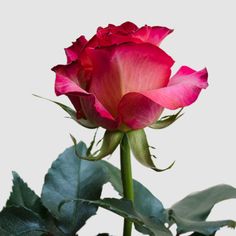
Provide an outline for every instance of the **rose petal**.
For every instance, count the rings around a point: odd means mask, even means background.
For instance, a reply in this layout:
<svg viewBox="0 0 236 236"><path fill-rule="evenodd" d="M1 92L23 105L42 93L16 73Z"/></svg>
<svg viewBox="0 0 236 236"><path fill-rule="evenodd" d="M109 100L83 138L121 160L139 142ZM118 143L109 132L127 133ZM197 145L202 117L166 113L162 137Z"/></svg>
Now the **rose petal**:
<svg viewBox="0 0 236 236"><path fill-rule="evenodd" d="M77 61L75 61L67 65L58 65L52 68L52 70L56 73L55 90L56 95L58 96L63 94L74 93L89 94L79 86L78 76L79 72L81 69L80 63Z"/></svg>
<svg viewBox="0 0 236 236"><path fill-rule="evenodd" d="M179 70L173 77L167 87L162 88L154 90L148 91L141 93L145 96L163 107L170 109L175 109L187 106L195 102L202 89L206 89L208 85L207 80L208 75L206 67L205 69L199 71L195 71L189 67L183 66Z"/></svg>
<svg viewBox="0 0 236 236"><path fill-rule="evenodd" d="M142 92L159 88L168 85L170 73L170 68L174 62L172 58L159 48L149 44L136 44L128 43L117 46L98 49L90 49L89 56L91 59L93 66L93 78L90 85L89 91L94 94L98 99L114 117L117 116L118 105L123 95L130 92Z"/></svg>
<svg viewBox="0 0 236 236"><path fill-rule="evenodd" d="M97 99L94 94L89 93L80 87L78 82L75 78L76 72L75 66L76 62L72 62L74 63L64 66L60 65L53 68L56 73L56 78L55 87L56 95L61 95L63 94L68 96L72 102L76 109L79 117L84 113L85 118L97 125L105 128L109 130L112 130L117 128L119 124L119 121L114 119L112 116ZM78 101L75 101L77 97Z"/></svg>
<svg viewBox="0 0 236 236"><path fill-rule="evenodd" d="M81 96L80 99L82 108L84 113L88 120L95 124L104 128L108 130L116 130L120 124L120 120L118 119L114 119L114 118L104 107L93 94L90 94L90 96Z"/></svg>
<svg viewBox="0 0 236 236"><path fill-rule="evenodd" d="M82 109L81 103L80 100L80 96L76 95L72 95L74 94L70 95L69 94L67 95L74 107L76 111L76 115L77 119L79 119L86 118Z"/></svg>
<svg viewBox="0 0 236 236"><path fill-rule="evenodd" d="M172 29L169 29L165 27L157 26L152 27L148 26L145 26L141 28L132 36L134 37L141 40L143 42L145 42L150 43L154 45L159 46L163 39L173 31Z"/></svg>
<svg viewBox="0 0 236 236"><path fill-rule="evenodd" d="M134 93L129 93L124 96L119 104L119 113L121 121L125 124L132 129L141 129L151 124L157 120L160 116L163 110L163 108L145 96L139 93L136 93L132 92Z"/></svg>
<svg viewBox="0 0 236 236"><path fill-rule="evenodd" d="M152 27L148 26L144 26L139 29L136 25L130 22L126 22L119 26L116 26L111 24L104 28L100 27L98 28L96 36L91 39L88 45L93 47L102 46L110 46L116 44L120 44L125 42L144 43L150 43L156 46L160 45L160 44L165 37L170 34L173 30L166 27L156 26Z"/></svg>
<svg viewBox="0 0 236 236"><path fill-rule="evenodd" d="M87 42L86 38L84 36L80 36L75 42L73 42L71 46L67 48L65 48L65 52L67 57L67 63L69 63L78 59L82 50L86 44Z"/></svg>
<svg viewBox="0 0 236 236"><path fill-rule="evenodd" d="M112 25L114 24L109 24L107 27L103 28L104 27L99 27L97 30L97 35L98 37L102 37L111 34L127 34L125 35L131 34L137 31L138 29L138 28L134 23L130 22L124 22L124 23L118 26Z"/></svg>
<svg viewBox="0 0 236 236"><path fill-rule="evenodd" d="M111 24L107 25L109 26L104 28L100 27L97 29L97 33L96 36L91 39L88 45L93 47L104 46L110 46L116 44L126 43L129 42L141 43L143 42L139 39L132 36L138 29L138 27L134 24L130 22L126 22L118 26L116 26Z"/></svg>

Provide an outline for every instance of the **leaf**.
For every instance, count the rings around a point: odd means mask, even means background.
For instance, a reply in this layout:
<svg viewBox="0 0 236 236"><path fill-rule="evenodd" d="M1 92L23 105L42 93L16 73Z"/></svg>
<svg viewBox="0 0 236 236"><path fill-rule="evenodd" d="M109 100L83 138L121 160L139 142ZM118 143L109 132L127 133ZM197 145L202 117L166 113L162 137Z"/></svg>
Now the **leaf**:
<svg viewBox="0 0 236 236"><path fill-rule="evenodd" d="M38 235L44 233L48 233L44 223L37 214L32 212L31 210L21 207L8 207L3 209L0 213L0 231L8 233L6 234L4 235L8 236L28 235L32 233L31 235Z"/></svg>
<svg viewBox="0 0 236 236"><path fill-rule="evenodd" d="M20 177L16 172L13 172L13 185L11 194L6 204L7 207L12 206L19 206L32 210L32 211L37 213L42 216L44 216L46 212L46 210L43 206L40 199L35 193L35 192L31 190L28 186Z"/></svg>
<svg viewBox="0 0 236 236"><path fill-rule="evenodd" d="M96 213L97 206L78 201L72 201L75 199L82 198L92 200L98 200L100 196L102 185L108 182L110 182L116 190L122 195L122 186L120 170L105 161L93 162L81 160L75 156L75 149L71 147L61 154L58 159L54 162L45 179L45 183L42 194L42 200L44 204L59 221L59 227L66 233L75 232L84 225L87 219ZM165 216L165 211L163 206L160 201L153 196L145 187L136 181L134 181L134 188L136 193L134 206L138 208L136 210L145 217L153 216L158 219L158 222L164 222ZM79 155L85 155L87 151L86 145L82 142L77 145L76 149ZM140 232L147 232L146 228L145 228L140 225L135 225Z"/></svg>
<svg viewBox="0 0 236 236"><path fill-rule="evenodd" d="M76 233L85 223L88 218L95 214L97 210L97 206L88 204L83 202L71 202L63 206L59 213L59 206L61 202L70 199L83 198L93 200L99 199L101 194L103 184L107 182L108 177L105 171L98 162L92 162L79 159L75 154L75 149L72 147L65 150L56 161L54 161L45 178L45 183L42 192L42 203L48 208L51 213L58 221L58 226L64 233L71 234ZM80 142L76 147L79 155L83 155L87 150L84 143Z"/></svg>
<svg viewBox="0 0 236 236"><path fill-rule="evenodd" d="M213 234L222 227L226 226L230 227L235 225L235 222L231 220L213 221L195 221L184 218L177 216L173 213L171 216L174 220L178 227L177 231L180 234L194 231L202 234L206 236L209 236Z"/></svg>
<svg viewBox="0 0 236 236"><path fill-rule="evenodd" d="M180 114L183 109L183 108L179 110L176 114L172 115L165 116L161 118L161 119L157 121L153 124L149 126L150 128L157 129L162 129L167 127L172 124L184 114Z"/></svg>
<svg viewBox="0 0 236 236"><path fill-rule="evenodd" d="M139 129L141 130L134 130L127 133L127 135L131 149L136 159L143 165L154 170L159 172L167 170L171 168L174 164L174 162L168 167L164 169L160 169L156 167L152 160L146 135L143 129Z"/></svg>
<svg viewBox="0 0 236 236"><path fill-rule="evenodd" d="M41 218L45 220L45 222L46 226L49 231L54 233L58 236L61 236L62 234L55 225L54 219L53 218L45 207L42 205L41 200L28 186L20 177L16 172L13 172L13 184L12 191L10 197L7 202L6 205L8 207L12 206L21 207L31 210L33 212L38 214ZM33 234L35 235L35 231Z"/></svg>
<svg viewBox="0 0 236 236"><path fill-rule="evenodd" d="M3 229L0 227L0 235L3 236L14 236L14 235L7 232Z"/></svg>
<svg viewBox="0 0 236 236"><path fill-rule="evenodd" d="M152 236L160 236L158 235L166 236L170 236L172 235L170 231L166 228L162 222L158 219L154 217L150 217L144 216L135 210L135 209L132 204L132 202L122 199L108 198L106 198L102 200L97 200L93 201L89 200L83 200L86 202L96 205L113 212L123 217L128 219L136 224L136 226L140 226L141 228L146 230L144 234L148 234Z"/></svg>
<svg viewBox="0 0 236 236"><path fill-rule="evenodd" d="M218 185L208 189L192 194L186 197L182 200L173 205L169 210L170 219L174 221L177 225L177 229L178 233L182 233L194 231L194 232L203 234L204 235L210 235L215 233L219 228L224 226L235 227L235 222L231 220L217 221L204 221L206 220L215 204L228 199L236 198L236 189L231 186L227 185Z"/></svg>
<svg viewBox="0 0 236 236"><path fill-rule="evenodd" d="M82 119L77 119L76 111L65 105L56 101L54 101L50 99L45 98L35 94L33 94L33 96L49 101L59 106L60 107L69 114L71 119L72 119L81 125L87 128L94 129L92 128L96 128L98 127L94 124L93 124L89 121L85 119L81 118Z"/></svg>
<svg viewBox="0 0 236 236"><path fill-rule="evenodd" d="M90 148L87 150L85 155L80 155L76 152L78 157L82 159L92 161L96 161L101 159L113 153L117 147L120 143L123 136L123 133L119 131L108 131L107 129L104 135L102 145L100 149L91 155L90 151L94 143L94 139L90 146L91 148ZM75 145L76 141L75 140L73 136L73 141ZM89 154L88 152L89 150Z"/></svg>

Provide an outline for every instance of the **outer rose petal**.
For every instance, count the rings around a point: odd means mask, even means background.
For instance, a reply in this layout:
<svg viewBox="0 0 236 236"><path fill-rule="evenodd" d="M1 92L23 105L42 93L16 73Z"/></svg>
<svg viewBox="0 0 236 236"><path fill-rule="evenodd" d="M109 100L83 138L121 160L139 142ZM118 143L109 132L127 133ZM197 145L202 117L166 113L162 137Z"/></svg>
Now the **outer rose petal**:
<svg viewBox="0 0 236 236"><path fill-rule="evenodd" d="M119 121L114 119L111 115L103 106L97 99L93 94L89 93L80 87L77 81L73 78L75 74L73 73L76 71L68 69L71 64L66 66L57 66L52 69L56 72L56 78L55 87L56 95L60 95L64 94L68 96L77 110L78 116L79 118L81 114L84 114L87 119L97 125L105 128L109 130L112 130L117 128L119 124ZM75 101L77 96L78 101L79 102Z"/></svg>
<svg viewBox="0 0 236 236"><path fill-rule="evenodd" d="M143 92L141 93L151 100L156 103L163 107L170 109L175 109L187 106L195 102L202 89L206 89L208 85L207 80L208 74L206 68L200 71L195 71L188 67L184 66L179 69L179 70L173 77L170 81L169 85L166 87L154 90Z"/></svg>
<svg viewBox="0 0 236 236"><path fill-rule="evenodd" d="M71 46L67 48L65 48L65 52L67 57L67 63L69 63L78 59L82 50L86 44L87 42L86 38L84 36L80 36L75 42L73 42Z"/></svg>
<svg viewBox="0 0 236 236"><path fill-rule="evenodd" d="M55 88L55 92L57 96L64 94L70 93L70 91L73 92L75 92L83 94L87 94L88 93L81 88L80 88L78 79L78 75L81 68L80 63L79 63L76 61L73 62L67 65L58 65L52 68L52 69L56 74Z"/></svg>
<svg viewBox="0 0 236 236"><path fill-rule="evenodd" d="M150 44L138 44L129 43L111 47L92 50L88 53L91 59L93 66L93 78L91 82L89 91L97 97L98 99L114 117L117 116L118 105L122 97L129 92L142 92L167 86L170 74L170 67L172 66L173 62L172 58L159 48Z"/></svg>
<svg viewBox="0 0 236 236"><path fill-rule="evenodd" d="M134 93L129 93L124 96L121 101L119 105L119 114L122 122L132 129L141 129L151 124L159 118L163 110L163 108L143 95L139 93L136 93L132 92Z"/></svg>
<svg viewBox="0 0 236 236"><path fill-rule="evenodd" d="M141 28L132 36L134 37L141 40L143 42L145 42L153 44L157 46L159 46L163 39L173 31L172 29L169 29L165 27L157 26L153 27L147 26L145 26Z"/></svg>

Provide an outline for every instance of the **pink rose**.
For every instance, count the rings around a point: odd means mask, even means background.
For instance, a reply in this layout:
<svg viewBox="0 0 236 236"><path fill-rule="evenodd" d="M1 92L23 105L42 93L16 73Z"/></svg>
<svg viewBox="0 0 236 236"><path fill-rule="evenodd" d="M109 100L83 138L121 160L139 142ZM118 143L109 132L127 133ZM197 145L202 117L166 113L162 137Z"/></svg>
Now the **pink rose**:
<svg viewBox="0 0 236 236"><path fill-rule="evenodd" d="M65 49L67 57L67 65L59 65L53 68L56 73L55 91L57 95L66 94L77 111L77 119L81 119L85 120L94 127L100 126L108 130L118 130L141 129L154 123L160 116L164 108L173 109L181 108L192 104L197 98L201 90L208 86L207 79L208 76L206 68L200 71L196 71L186 66L182 66L175 75L170 78L171 74L171 68L174 63L173 59L159 47L160 42L173 31L165 27L153 26L155 27L145 26L139 28L134 24L130 22L126 22L119 26L109 25L105 28L99 27L96 34L88 42L83 35L75 41L70 47Z"/></svg>

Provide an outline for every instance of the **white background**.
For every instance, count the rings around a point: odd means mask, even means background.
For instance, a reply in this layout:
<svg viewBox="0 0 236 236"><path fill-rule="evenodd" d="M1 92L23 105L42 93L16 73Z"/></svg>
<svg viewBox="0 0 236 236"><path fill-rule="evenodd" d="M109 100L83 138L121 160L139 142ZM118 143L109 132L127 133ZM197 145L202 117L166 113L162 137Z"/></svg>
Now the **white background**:
<svg viewBox="0 0 236 236"><path fill-rule="evenodd" d="M141 26L145 24L166 26L175 30L161 46L176 60L173 72L181 65L187 65L196 69L200 69L206 66L209 72L209 88L203 92L196 103L185 110L185 115L171 127L160 131L146 130L151 144L157 147L156 153L158 157L160 167L165 167L176 159L176 165L169 171L159 174L147 169L133 161L133 175L153 192L168 207L190 192L203 189L216 184L225 183L236 186L235 171L236 145L235 141L236 123L236 85L235 70L236 38L236 26L235 1L160 1L156 0L142 1L57 1L35 1L31 0L9 1L0 2L0 53L1 67L0 118L0 207L2 207L9 195L11 187L11 171L16 170L27 183L40 195L43 178L52 161L67 147L71 145L69 133L73 134L79 139L89 142L93 133L77 125L70 120L64 119L65 113L54 105L36 98L30 94L34 93L55 99L54 90L54 73L49 69L58 63L66 63L63 48L67 47L80 35L84 33L88 39L94 34L98 26L105 26L109 23L118 24L128 20L132 21ZM122 219L112 213L100 209L98 215L92 218L81 231L80 235L92 236L99 232L108 232L114 235L121 236ZM230 218L236 219L236 201L232 200L217 205L209 218L216 220ZM216 234L225 236L236 235L235 231L225 229ZM110 159L111 163L119 164L118 151ZM104 196L110 196L112 189L108 185ZM56 100L68 103L66 98L61 97ZM140 235L135 231L132 235Z"/></svg>

